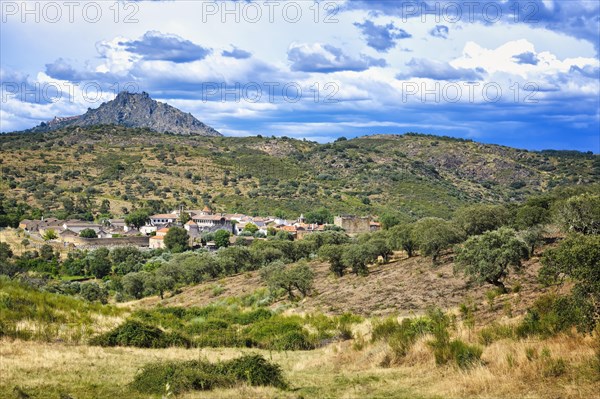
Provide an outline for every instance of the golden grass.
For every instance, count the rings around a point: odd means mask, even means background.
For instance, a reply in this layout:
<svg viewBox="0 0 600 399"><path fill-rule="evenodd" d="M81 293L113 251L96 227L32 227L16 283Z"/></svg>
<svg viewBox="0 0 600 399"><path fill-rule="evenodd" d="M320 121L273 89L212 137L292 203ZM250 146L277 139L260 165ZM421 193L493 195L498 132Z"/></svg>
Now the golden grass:
<svg viewBox="0 0 600 399"><path fill-rule="evenodd" d="M593 340L588 337L562 335L547 340L499 341L485 348L482 356L483 364L465 372L453 366L436 366L425 337L419 340L401 363L392 367L380 366L389 349L384 343L367 344L360 350L356 350L354 341L335 343L313 351L275 352L252 350L281 365L291 386L290 391L243 386L206 392L190 392L177 397L184 398L429 398L479 398L586 399L599 398L600 375L592 368ZM4 339L0 344L0 398L14 397L13 389L17 387L35 398L58 397L63 393L78 398L136 398L149 397L129 390L128 384L143 365L153 361L204 359L212 361L230 359L250 350L242 349L187 349L177 348L161 349L105 348L55 343L28 342ZM547 373L549 359L564 359L566 367L561 374L555 376ZM535 353L535 357L529 360L526 353Z"/></svg>

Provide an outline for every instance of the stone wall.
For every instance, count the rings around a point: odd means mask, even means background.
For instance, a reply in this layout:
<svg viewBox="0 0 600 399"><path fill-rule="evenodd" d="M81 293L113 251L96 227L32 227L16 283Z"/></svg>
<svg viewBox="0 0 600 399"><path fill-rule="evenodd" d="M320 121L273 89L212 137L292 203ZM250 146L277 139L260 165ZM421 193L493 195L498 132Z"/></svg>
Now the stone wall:
<svg viewBox="0 0 600 399"><path fill-rule="evenodd" d="M334 219L334 224L342 228L349 234L355 234L366 233L370 231L370 217L340 216L336 216Z"/></svg>

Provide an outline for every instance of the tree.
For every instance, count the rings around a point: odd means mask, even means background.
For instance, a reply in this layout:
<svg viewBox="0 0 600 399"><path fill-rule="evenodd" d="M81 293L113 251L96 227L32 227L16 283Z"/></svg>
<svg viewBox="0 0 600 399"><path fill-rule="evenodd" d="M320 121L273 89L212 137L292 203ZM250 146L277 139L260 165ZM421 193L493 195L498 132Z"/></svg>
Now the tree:
<svg viewBox="0 0 600 399"><path fill-rule="evenodd" d="M516 232L512 229L503 227L498 230L487 232L482 235L470 237L464 244L462 248L458 248L455 266L455 270L461 270L467 275L479 283L487 282L499 288L502 292L506 292L506 288L502 280L506 278L511 268L517 270L521 269L521 260L526 259L528 255L528 249L526 244L518 238Z"/></svg>
<svg viewBox="0 0 600 399"><path fill-rule="evenodd" d="M590 333L598 322L600 317L600 235L571 234L558 247L547 250L542 258L542 268L540 272L540 279L547 284L559 282L565 277L576 283L571 293L580 309L584 310L584 316L579 326Z"/></svg>
<svg viewBox="0 0 600 399"><path fill-rule="evenodd" d="M230 232L226 230L220 229L214 233L214 241L218 249L219 248L227 247L229 246Z"/></svg>
<svg viewBox="0 0 600 399"><path fill-rule="evenodd" d="M11 249L10 245L6 243L0 243L0 261L4 261L8 259L13 257L13 252Z"/></svg>
<svg viewBox="0 0 600 399"><path fill-rule="evenodd" d="M523 229L533 227L547 223L549 219L549 211L541 206L533 205L524 205L518 209L515 219L515 224L518 228Z"/></svg>
<svg viewBox="0 0 600 399"><path fill-rule="evenodd" d="M394 253L386 240L382 238L375 238L368 241L367 243L363 244L368 251L375 260L380 256L383 258L384 263L388 263L389 257Z"/></svg>
<svg viewBox="0 0 600 399"><path fill-rule="evenodd" d="M290 300L295 299L294 290L299 291L303 297L307 296L311 289L314 281L314 272L306 262L301 262L287 267L282 261L276 261L265 267L261 271L261 277L268 286L271 291L275 292L281 288L286 291Z"/></svg>
<svg viewBox="0 0 600 399"><path fill-rule="evenodd" d="M324 259L329 262L330 266L330 270L339 277L342 277L344 274L345 266L342 261L343 249L343 245L327 244L320 248L318 253L320 258Z"/></svg>
<svg viewBox="0 0 600 399"><path fill-rule="evenodd" d="M417 243L422 254L426 256L431 256L434 264L436 263L442 251L448 248L452 245L462 241L462 233L451 223L442 219L430 217L431 218L423 218L414 224L413 237Z"/></svg>
<svg viewBox="0 0 600 399"><path fill-rule="evenodd" d="M357 275L366 276L369 272L367 265L370 258L369 254L362 245L354 244L349 244L344 247L342 257L342 262L344 266L349 268Z"/></svg>
<svg viewBox="0 0 600 399"><path fill-rule="evenodd" d="M143 296L145 288L145 282L144 273L140 273L135 272L124 275L121 281L122 287L124 292L128 295L136 299L141 299Z"/></svg>
<svg viewBox="0 0 600 399"><path fill-rule="evenodd" d="M305 217L306 223L324 224L333 223L333 216L329 210L323 207L316 210L306 213Z"/></svg>
<svg viewBox="0 0 600 399"><path fill-rule="evenodd" d="M80 288L79 295L86 300L92 302L98 301L106 305L108 298L108 293L106 289L93 282L86 282L81 284Z"/></svg>
<svg viewBox="0 0 600 399"><path fill-rule="evenodd" d="M252 234L256 233L259 229L257 225L253 223L247 223L244 228L243 230L244 232L248 232Z"/></svg>
<svg viewBox="0 0 600 399"><path fill-rule="evenodd" d="M389 239L392 249L398 250L402 249L406 252L409 258L413 256L414 251L418 249L418 245L415 239L415 235L413 231L413 224L406 224L404 225L398 225L393 227L390 231L390 237Z"/></svg>
<svg viewBox="0 0 600 399"><path fill-rule="evenodd" d="M109 251L106 247L101 247L92 252L89 257L88 266L89 270L89 274L95 277L100 279L110 274L111 269L112 265L109 256Z"/></svg>
<svg viewBox="0 0 600 399"><path fill-rule="evenodd" d="M189 221L191 220L191 216L186 212L181 212L181 213L179 217L179 222L183 225Z"/></svg>
<svg viewBox="0 0 600 399"><path fill-rule="evenodd" d="M382 229L387 230L401 223L401 219L399 215L394 213L383 213L379 218L379 222L381 223Z"/></svg>
<svg viewBox="0 0 600 399"><path fill-rule="evenodd" d="M58 238L58 235L57 235L55 230L51 229L47 229L42 237L42 238L47 241L49 240L53 240Z"/></svg>
<svg viewBox="0 0 600 399"><path fill-rule="evenodd" d="M48 244L44 244L40 249L40 253L39 255L41 259L48 261L55 259L56 255L55 256L54 250L52 246Z"/></svg>
<svg viewBox="0 0 600 399"><path fill-rule="evenodd" d="M128 226L132 226L137 229L139 229L146 224L149 220L149 213L144 210L136 210L126 215L124 221Z"/></svg>
<svg viewBox="0 0 600 399"><path fill-rule="evenodd" d="M584 194L572 197L566 200L562 205L558 207L557 216L558 221L566 232L575 232L585 234L600 234L600 195Z"/></svg>
<svg viewBox="0 0 600 399"><path fill-rule="evenodd" d="M535 248L543 243L543 230L538 227L532 227L520 232L520 236L523 241L528 245L529 251L529 255L530 257L534 255Z"/></svg>
<svg viewBox="0 0 600 399"><path fill-rule="evenodd" d="M164 237L164 243L167 249L174 253L183 252L189 248L189 236L187 232L184 228L176 227L171 227Z"/></svg>
<svg viewBox="0 0 600 399"><path fill-rule="evenodd" d="M97 234L96 234L95 230L94 230L90 228L86 228L79 233L79 236L83 238L97 238Z"/></svg>
<svg viewBox="0 0 600 399"><path fill-rule="evenodd" d="M468 236L484 234L484 232L494 230L508 223L509 215L508 210L504 207L500 205L483 205L474 205L463 208L457 211L454 217L456 223Z"/></svg>
<svg viewBox="0 0 600 399"><path fill-rule="evenodd" d="M101 214L108 214L110 211L110 201L107 199L103 199L99 208L98 212Z"/></svg>

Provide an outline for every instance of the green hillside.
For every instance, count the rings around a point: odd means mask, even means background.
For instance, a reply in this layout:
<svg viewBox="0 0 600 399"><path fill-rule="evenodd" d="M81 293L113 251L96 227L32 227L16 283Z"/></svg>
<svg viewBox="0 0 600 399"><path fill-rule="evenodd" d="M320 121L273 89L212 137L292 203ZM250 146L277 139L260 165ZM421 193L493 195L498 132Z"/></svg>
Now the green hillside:
<svg viewBox="0 0 600 399"><path fill-rule="evenodd" d="M326 207L334 213L379 214L392 211L409 220L429 215L447 217L462 205L479 202L508 203L560 186L598 182L600 178L600 157L590 154L568 151L549 151L535 152L444 137L413 134L368 136L326 144L288 138L176 136L114 126L99 126L87 128L70 128L47 133L9 134L0 136L1 170L0 188L5 197L29 204L48 214L59 211L67 214L98 213L102 200L109 200L111 213L121 215L125 208L148 207L156 211L165 210L183 202L192 207L209 205L218 211L294 217L320 207Z"/></svg>

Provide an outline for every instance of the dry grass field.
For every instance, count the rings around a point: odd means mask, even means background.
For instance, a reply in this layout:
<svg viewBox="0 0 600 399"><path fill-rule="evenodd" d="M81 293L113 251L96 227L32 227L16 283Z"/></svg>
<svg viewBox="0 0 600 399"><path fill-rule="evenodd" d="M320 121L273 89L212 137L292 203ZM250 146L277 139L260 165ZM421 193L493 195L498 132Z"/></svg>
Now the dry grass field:
<svg viewBox="0 0 600 399"><path fill-rule="evenodd" d="M275 352L259 351L267 358L281 365L291 388L287 392L270 388L239 386L231 389L181 394L178 398L409 398L498 398L591 399L600 397L598 390L600 380L592 367L593 352L591 339L560 336L544 341L499 341L485 348L482 358L483 364L465 372L451 366L437 367L424 338L415 345L402 364L390 368L381 365L388 349L382 344L365 344L362 348L354 341L335 343L313 351ZM128 385L142 366L147 363L161 360L191 360L201 358L213 361L237 357L244 349L158 349L106 348L4 340L0 342L0 398L141 398L149 397L130 390ZM565 369L556 370L556 359L563 359L567 365Z"/></svg>

